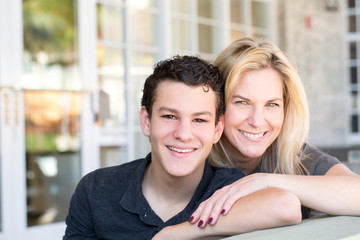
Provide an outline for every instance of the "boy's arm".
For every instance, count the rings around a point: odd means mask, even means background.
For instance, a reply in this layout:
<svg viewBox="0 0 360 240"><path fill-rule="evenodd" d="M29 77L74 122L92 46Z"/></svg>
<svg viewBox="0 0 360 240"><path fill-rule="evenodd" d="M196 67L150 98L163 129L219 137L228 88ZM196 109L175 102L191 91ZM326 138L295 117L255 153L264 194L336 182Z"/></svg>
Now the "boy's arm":
<svg viewBox="0 0 360 240"><path fill-rule="evenodd" d="M197 225L186 222L176 225L167 227L154 236L153 240L166 239L178 240L185 239L196 239L206 237L221 237L254 231L255 230L278 227L283 226L297 224L301 221L301 207L299 199L294 194L278 188L268 188L253 193L237 201L231 209L225 216L221 216L215 225L206 225L206 227L202 228L197 227Z"/></svg>
<svg viewBox="0 0 360 240"><path fill-rule="evenodd" d="M65 221L67 226L65 231L65 235L63 236L63 240L95 240L99 239L95 236L95 232L93 228L91 217L91 212L87 194L86 193L86 177L84 177L79 183L71 199L69 210L68 214Z"/></svg>

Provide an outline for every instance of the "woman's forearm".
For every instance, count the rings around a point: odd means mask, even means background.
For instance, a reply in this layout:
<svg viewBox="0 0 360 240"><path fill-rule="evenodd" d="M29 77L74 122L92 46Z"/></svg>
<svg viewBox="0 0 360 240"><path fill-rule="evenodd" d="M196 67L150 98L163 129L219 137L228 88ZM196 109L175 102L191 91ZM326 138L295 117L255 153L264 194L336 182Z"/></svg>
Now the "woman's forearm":
<svg viewBox="0 0 360 240"><path fill-rule="evenodd" d="M204 239L203 237L229 236L256 230L296 224L301 221L300 203L297 197L293 194L277 188L268 188L253 193L237 201L231 209L225 216L221 216L215 225L208 225L204 228L200 228L195 224L187 222L173 226L168 227L159 232L153 239Z"/></svg>
<svg viewBox="0 0 360 240"><path fill-rule="evenodd" d="M312 209L329 214L336 215L360 215L360 177L355 175L336 175L314 176L279 175L275 173L273 176L269 176L269 186L282 188L295 194L300 200L303 205Z"/></svg>

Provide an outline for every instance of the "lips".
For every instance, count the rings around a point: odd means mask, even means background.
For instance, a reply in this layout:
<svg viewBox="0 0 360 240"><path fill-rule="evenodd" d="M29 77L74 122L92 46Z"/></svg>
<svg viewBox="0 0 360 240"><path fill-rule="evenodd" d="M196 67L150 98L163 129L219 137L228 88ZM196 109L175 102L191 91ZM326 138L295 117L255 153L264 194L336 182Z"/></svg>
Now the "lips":
<svg viewBox="0 0 360 240"><path fill-rule="evenodd" d="M171 146L167 146L168 149L175 152L180 153L188 153L192 152L196 150L195 148L182 148L182 149Z"/></svg>
<svg viewBox="0 0 360 240"><path fill-rule="evenodd" d="M266 132L256 134L245 132L241 130L239 130L241 134L250 139L254 140L258 140L263 137L266 133Z"/></svg>

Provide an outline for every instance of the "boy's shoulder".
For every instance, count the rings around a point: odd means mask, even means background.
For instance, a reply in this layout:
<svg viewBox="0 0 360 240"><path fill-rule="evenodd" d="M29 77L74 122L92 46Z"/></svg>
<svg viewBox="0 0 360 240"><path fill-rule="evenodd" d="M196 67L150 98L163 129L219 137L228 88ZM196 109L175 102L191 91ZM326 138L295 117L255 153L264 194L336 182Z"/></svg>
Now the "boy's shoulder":
<svg viewBox="0 0 360 240"><path fill-rule="evenodd" d="M212 167L215 172L215 176L219 178L230 178L228 177L240 178L245 176L243 172L242 171L235 168L226 168L216 167Z"/></svg>
<svg viewBox="0 0 360 240"><path fill-rule="evenodd" d="M214 171L214 175L211 181L211 183L215 185L216 187L220 188L224 186L232 183L236 181L245 176L243 172L237 169L233 168L224 168L212 167Z"/></svg>
<svg viewBox="0 0 360 240"><path fill-rule="evenodd" d="M96 175L106 175L111 174L109 175L115 174L119 174L134 173L135 170L143 163L144 159L145 158L140 158L142 159L133 160L129 162L124 163L119 165L101 168L94 170L92 173Z"/></svg>
<svg viewBox="0 0 360 240"><path fill-rule="evenodd" d="M97 169L87 174L82 178L80 182L81 182L87 186L92 186L97 185L95 186L106 184L112 185L121 184L126 184L133 179L135 175L139 173L142 169L142 165L147 161L143 158L135 160L119 165Z"/></svg>

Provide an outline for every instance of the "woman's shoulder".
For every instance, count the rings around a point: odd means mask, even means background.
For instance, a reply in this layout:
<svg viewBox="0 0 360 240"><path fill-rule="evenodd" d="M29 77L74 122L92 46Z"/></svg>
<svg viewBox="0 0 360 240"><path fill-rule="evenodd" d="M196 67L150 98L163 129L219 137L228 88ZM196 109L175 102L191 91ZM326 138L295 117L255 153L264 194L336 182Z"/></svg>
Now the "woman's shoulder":
<svg viewBox="0 0 360 240"><path fill-rule="evenodd" d="M310 175L325 175L328 170L333 166L336 164L340 163L340 162L337 158L330 155L326 153L318 147L308 144L304 144L302 154L301 161L304 166L309 172Z"/></svg>

